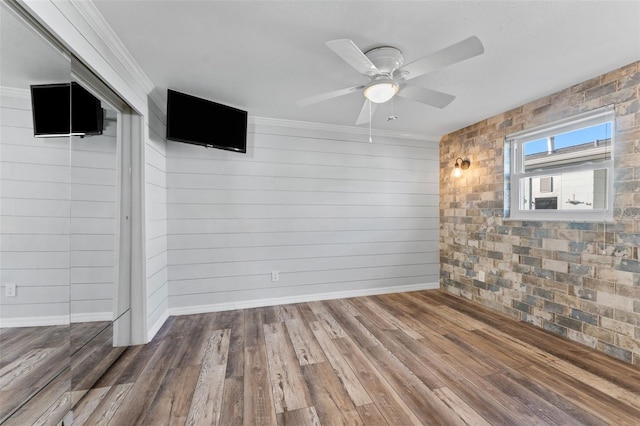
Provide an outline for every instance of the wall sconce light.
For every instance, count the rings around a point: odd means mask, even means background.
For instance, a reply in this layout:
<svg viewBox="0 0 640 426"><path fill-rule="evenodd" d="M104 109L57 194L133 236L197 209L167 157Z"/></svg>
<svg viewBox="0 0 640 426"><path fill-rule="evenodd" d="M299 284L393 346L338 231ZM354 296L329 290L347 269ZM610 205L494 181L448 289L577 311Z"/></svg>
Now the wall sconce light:
<svg viewBox="0 0 640 426"><path fill-rule="evenodd" d="M471 164L469 160L463 159L459 157L458 157L455 162L453 173L453 177L457 178L461 176L462 172L462 170L466 170L469 169L470 165Z"/></svg>

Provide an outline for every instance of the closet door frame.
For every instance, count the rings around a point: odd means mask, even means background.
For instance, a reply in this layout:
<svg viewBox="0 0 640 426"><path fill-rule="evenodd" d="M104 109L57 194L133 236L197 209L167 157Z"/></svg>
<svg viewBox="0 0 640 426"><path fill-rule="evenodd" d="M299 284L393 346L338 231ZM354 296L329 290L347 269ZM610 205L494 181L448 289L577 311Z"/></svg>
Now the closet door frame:
<svg viewBox="0 0 640 426"><path fill-rule="evenodd" d="M118 96L96 76L81 63L73 57L71 64L71 79L77 82L111 108L118 113L117 126L116 172L117 179L116 186L116 232L115 255L115 281L113 297L113 340L114 346L127 346L131 344L132 328L132 290L131 286L132 228L132 140L135 135L133 127L137 120L132 108Z"/></svg>

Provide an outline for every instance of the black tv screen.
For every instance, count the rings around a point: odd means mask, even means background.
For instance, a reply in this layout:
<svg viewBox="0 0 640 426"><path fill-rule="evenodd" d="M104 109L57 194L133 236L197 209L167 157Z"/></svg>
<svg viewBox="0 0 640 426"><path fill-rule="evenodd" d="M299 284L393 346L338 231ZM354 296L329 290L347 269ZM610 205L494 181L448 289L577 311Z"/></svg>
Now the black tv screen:
<svg viewBox="0 0 640 426"><path fill-rule="evenodd" d="M31 85L31 91L34 137L55 137L73 135L85 136L102 134L104 116L100 101L88 91L75 82L68 83L41 85Z"/></svg>
<svg viewBox="0 0 640 426"><path fill-rule="evenodd" d="M246 153L247 117L247 112L242 110L169 89L167 104L167 139L180 142Z"/></svg>

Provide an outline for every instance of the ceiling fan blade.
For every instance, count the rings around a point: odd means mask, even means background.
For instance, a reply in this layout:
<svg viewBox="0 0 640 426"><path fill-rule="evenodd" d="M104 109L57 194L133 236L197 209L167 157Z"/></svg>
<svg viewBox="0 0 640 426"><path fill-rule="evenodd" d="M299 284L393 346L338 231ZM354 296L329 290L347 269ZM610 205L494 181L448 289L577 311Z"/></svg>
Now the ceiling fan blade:
<svg viewBox="0 0 640 426"><path fill-rule="evenodd" d="M397 95L398 96L416 101L428 105L439 108L443 108L450 104L455 98L455 96L429 89L407 84L408 85L403 85Z"/></svg>
<svg viewBox="0 0 640 426"><path fill-rule="evenodd" d="M466 39L440 50L430 54L423 58L406 65L397 70L394 74L406 80L411 79L435 70L473 57L484 53L484 48L481 42L477 37L472 36Z"/></svg>
<svg viewBox="0 0 640 426"><path fill-rule="evenodd" d="M371 118L374 114L378 104L372 102L367 99L366 98L355 125L364 124L370 122Z"/></svg>
<svg viewBox="0 0 640 426"><path fill-rule="evenodd" d="M340 40L327 41L325 44L346 62L362 74L375 74L379 73L377 68L355 44L354 42L348 39L338 39Z"/></svg>
<svg viewBox="0 0 640 426"><path fill-rule="evenodd" d="M296 102L298 106L305 106L320 102L338 97L352 93L362 89L366 86L362 85L360 86L355 86L324 93L301 99Z"/></svg>

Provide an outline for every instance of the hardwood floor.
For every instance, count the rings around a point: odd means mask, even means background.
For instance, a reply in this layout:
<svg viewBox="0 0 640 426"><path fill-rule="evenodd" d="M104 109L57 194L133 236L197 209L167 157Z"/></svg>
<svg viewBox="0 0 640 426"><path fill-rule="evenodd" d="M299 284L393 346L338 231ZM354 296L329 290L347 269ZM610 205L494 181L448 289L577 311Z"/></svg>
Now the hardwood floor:
<svg viewBox="0 0 640 426"><path fill-rule="evenodd" d="M21 327L0 329L0 423L2 423L11 415L40 393L38 400L45 408L64 396L65 389L59 382L65 383L67 378L62 378L62 374L69 366L70 342L70 327L66 325L42 327ZM28 408L24 411L34 412L38 411ZM46 388L51 388L46 392L39 392Z"/></svg>
<svg viewBox="0 0 640 426"><path fill-rule="evenodd" d="M539 329L509 319L438 290L297 304L170 318L153 341L146 345L128 348L74 409L74 424L99 425L149 424L288 425L376 425L469 424L473 425L596 424L632 425L640 423L640 369Z"/></svg>
<svg viewBox="0 0 640 426"><path fill-rule="evenodd" d="M0 329L0 425L57 424L70 409L95 383L125 349L112 347L112 339L113 329L110 321L96 322L74 323L69 325L9 328Z"/></svg>

